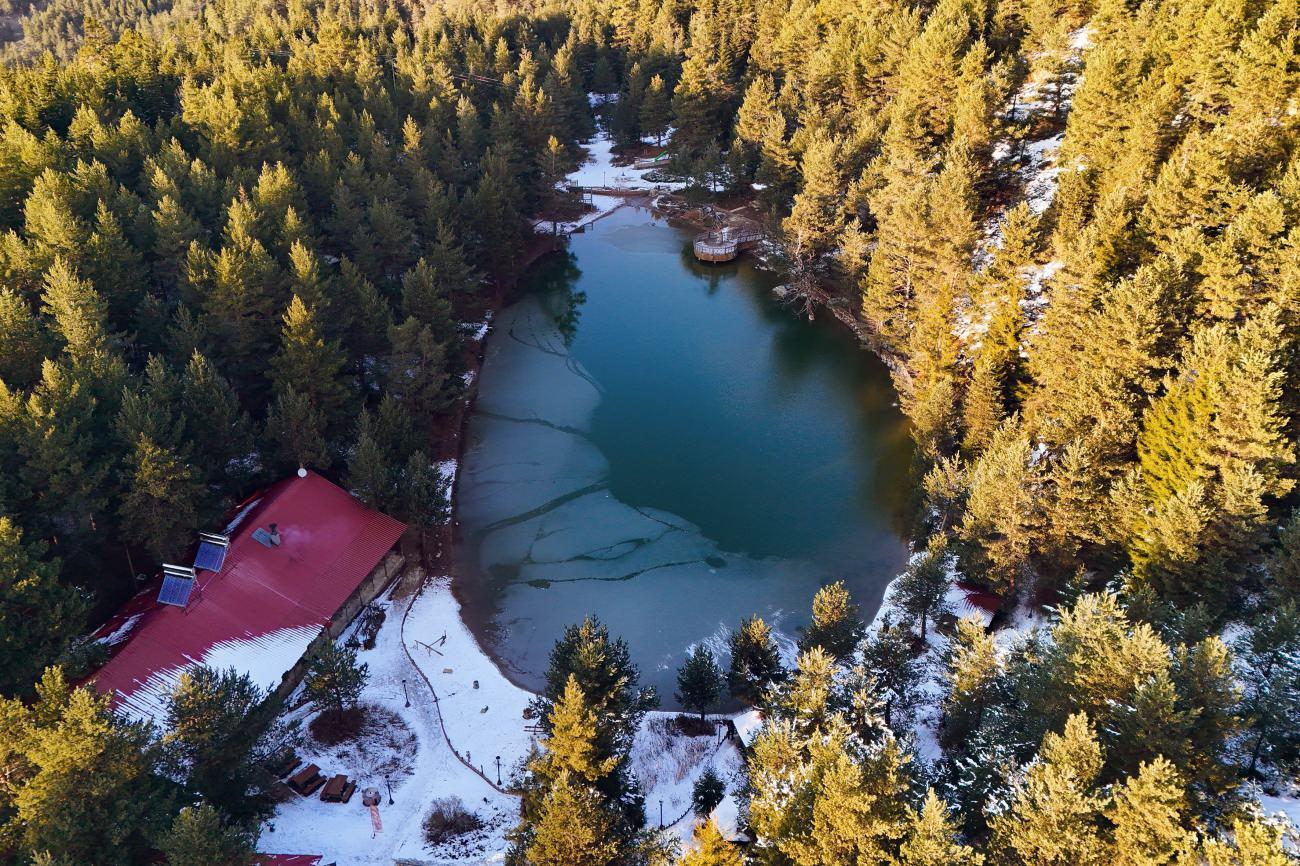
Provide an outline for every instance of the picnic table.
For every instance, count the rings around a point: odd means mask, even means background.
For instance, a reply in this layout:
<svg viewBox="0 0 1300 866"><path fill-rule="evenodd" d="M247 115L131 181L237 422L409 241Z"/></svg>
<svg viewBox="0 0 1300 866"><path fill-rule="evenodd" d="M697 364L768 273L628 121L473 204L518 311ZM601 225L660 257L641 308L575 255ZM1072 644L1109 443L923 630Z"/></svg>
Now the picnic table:
<svg viewBox="0 0 1300 866"><path fill-rule="evenodd" d="M356 789L356 784L349 782L346 774L337 774L326 783L320 795L320 799L324 802L332 802L347 803Z"/></svg>
<svg viewBox="0 0 1300 866"><path fill-rule="evenodd" d="M293 775L288 781L289 787L302 796L310 796L327 782L321 774L317 764L311 763Z"/></svg>

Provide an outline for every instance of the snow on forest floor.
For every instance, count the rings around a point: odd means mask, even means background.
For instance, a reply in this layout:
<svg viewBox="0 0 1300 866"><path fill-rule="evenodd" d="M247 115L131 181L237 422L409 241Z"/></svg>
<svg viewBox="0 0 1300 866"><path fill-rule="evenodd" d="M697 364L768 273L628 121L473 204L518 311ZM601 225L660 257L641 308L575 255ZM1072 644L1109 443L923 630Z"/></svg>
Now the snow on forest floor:
<svg viewBox="0 0 1300 866"><path fill-rule="evenodd" d="M331 747L316 742L305 727L316 714L309 704L285 712L283 719L303 722L303 742L298 751L304 763L316 763L324 776L345 772L359 787L348 805L324 803L318 797L294 797L280 806L265 828L258 846L268 852L319 854L341 866L405 864L500 863L508 844L504 835L518 820L518 799L496 788L496 757L500 756L503 788L526 757L537 735L524 711L535 695L508 681L463 622L447 576L429 577L418 595L397 599L387 594L373 604L386 613L372 650L359 649L358 660L369 666L369 680L361 698L372 724L358 739ZM687 737L675 731L670 723L677 713L649 713L634 741L632 763L646 794L647 826L658 826L660 799L669 831L688 844L696 822L689 813L693 784L709 765L727 785L727 798L714 815L723 827L735 826L741 755L733 742L713 736ZM486 824L479 832L431 850L424 841L423 824L436 799L457 798ZM372 837L369 813L361 804L361 791L369 786L381 790L383 831ZM339 638L346 643L356 632L356 623ZM392 785L393 804L388 806L385 776Z"/></svg>

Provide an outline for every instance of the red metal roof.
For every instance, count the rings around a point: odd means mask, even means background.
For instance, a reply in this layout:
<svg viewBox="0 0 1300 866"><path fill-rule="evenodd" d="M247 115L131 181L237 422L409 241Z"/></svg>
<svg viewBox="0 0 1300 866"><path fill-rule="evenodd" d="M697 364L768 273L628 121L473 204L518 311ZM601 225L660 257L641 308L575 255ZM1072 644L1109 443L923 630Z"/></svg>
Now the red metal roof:
<svg viewBox="0 0 1300 866"><path fill-rule="evenodd" d="M259 855L258 866L317 866L323 859L322 855L296 855L278 854L272 855L265 854Z"/></svg>
<svg viewBox="0 0 1300 866"><path fill-rule="evenodd" d="M362 506L354 497L319 475L312 473L278 482L243 505L227 529L232 541L220 573L200 572L188 605L184 608L157 603L158 582L149 585L93 635L109 647L112 657L91 679L98 689L112 694L114 707L128 715L143 718L160 718L168 695L184 670L202 663L219 668L235 667L264 688L275 687L325 625L401 536L405 524ZM276 522L282 544L271 549L252 538L253 530Z"/></svg>

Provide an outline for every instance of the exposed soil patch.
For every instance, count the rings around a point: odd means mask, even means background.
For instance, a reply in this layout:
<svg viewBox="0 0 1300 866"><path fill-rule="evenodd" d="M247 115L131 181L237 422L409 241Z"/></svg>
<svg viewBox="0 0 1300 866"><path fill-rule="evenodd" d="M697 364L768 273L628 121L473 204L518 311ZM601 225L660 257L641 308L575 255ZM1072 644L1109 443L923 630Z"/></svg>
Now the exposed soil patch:
<svg viewBox="0 0 1300 866"><path fill-rule="evenodd" d="M366 721L366 712L361 706L341 711L325 711L316 716L309 725L310 734L320 745L334 746L357 737Z"/></svg>

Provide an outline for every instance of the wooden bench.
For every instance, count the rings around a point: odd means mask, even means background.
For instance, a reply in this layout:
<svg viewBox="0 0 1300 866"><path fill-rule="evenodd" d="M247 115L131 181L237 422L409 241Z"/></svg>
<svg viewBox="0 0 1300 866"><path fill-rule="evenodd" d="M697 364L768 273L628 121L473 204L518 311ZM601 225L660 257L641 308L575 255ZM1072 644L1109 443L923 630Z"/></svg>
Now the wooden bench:
<svg viewBox="0 0 1300 866"><path fill-rule="evenodd" d="M326 779L321 774L318 766L312 763L300 770L288 780L289 786L301 796L309 796L314 793L325 784Z"/></svg>

